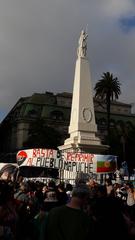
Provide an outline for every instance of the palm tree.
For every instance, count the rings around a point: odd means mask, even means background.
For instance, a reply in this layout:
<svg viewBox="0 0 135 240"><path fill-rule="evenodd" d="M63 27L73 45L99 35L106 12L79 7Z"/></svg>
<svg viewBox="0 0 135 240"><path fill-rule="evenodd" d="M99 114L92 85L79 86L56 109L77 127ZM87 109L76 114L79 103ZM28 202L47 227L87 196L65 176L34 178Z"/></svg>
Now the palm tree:
<svg viewBox="0 0 135 240"><path fill-rule="evenodd" d="M112 73L108 72L104 72L100 79L96 84L94 90L96 91L95 95L95 99L96 98L103 101L106 105L107 115L107 126L108 138L108 142L109 144L110 132L110 113L111 101L116 100L120 97L119 96L121 93L120 85L121 85L117 77L114 77Z"/></svg>

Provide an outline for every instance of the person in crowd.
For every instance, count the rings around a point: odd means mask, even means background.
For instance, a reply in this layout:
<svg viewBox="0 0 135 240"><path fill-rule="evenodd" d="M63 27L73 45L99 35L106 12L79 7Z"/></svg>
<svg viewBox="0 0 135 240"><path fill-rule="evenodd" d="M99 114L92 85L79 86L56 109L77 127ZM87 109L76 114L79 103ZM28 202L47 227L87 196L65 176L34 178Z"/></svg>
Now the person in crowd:
<svg viewBox="0 0 135 240"><path fill-rule="evenodd" d="M60 206L66 204L68 200L68 196L67 196L66 192L63 181L62 183L60 183L57 187L57 196L58 202Z"/></svg>
<svg viewBox="0 0 135 240"><path fill-rule="evenodd" d="M8 182L4 181L0 181L0 239L3 240L16 240L16 235L18 216L14 200L14 195L13 186L9 185Z"/></svg>
<svg viewBox="0 0 135 240"><path fill-rule="evenodd" d="M114 189L115 197L123 201L123 202L126 206L127 196L127 190L125 185L121 185L117 183L117 185L116 183Z"/></svg>
<svg viewBox="0 0 135 240"><path fill-rule="evenodd" d="M103 185L98 184L96 188L96 194L94 194L93 198L91 195L88 201L87 212L90 217L94 220L95 216L94 212L93 212L95 208L94 207L97 201L101 201L98 199L105 199L107 196L107 192L106 187L107 186Z"/></svg>
<svg viewBox="0 0 135 240"><path fill-rule="evenodd" d="M44 202L40 207L39 211L36 215L31 221L31 223L30 228L31 226L30 235L30 239L33 240L44 240L45 233L47 220L48 214L48 208L47 210L46 205Z"/></svg>
<svg viewBox="0 0 135 240"><path fill-rule="evenodd" d="M28 195L27 194L29 190L29 186L27 182L22 182L21 181L20 186L17 192L14 194L14 198L19 202L23 202L27 203L29 199Z"/></svg>
<svg viewBox="0 0 135 240"><path fill-rule="evenodd" d="M52 180L50 180L47 187L46 186L46 190L43 195L44 201L46 199L48 192L50 192L54 193L55 192L56 194L56 185L54 181Z"/></svg>
<svg viewBox="0 0 135 240"><path fill-rule="evenodd" d="M16 203L16 207L18 214L18 218L17 231L17 235L16 239L19 240L27 240L29 236L30 232L29 233L30 229L29 225L30 221L30 209L29 198L29 194L28 194L30 189L29 188L29 184L26 182L22 182L20 183L20 187L18 191L18 192L15 193L14 196Z"/></svg>
<svg viewBox="0 0 135 240"><path fill-rule="evenodd" d="M88 186L90 191L90 197L89 195L90 199L91 199L95 198L97 193L97 189L98 183L97 185L96 181L92 178L91 177L87 183Z"/></svg>
<svg viewBox="0 0 135 240"><path fill-rule="evenodd" d="M113 197L108 197L108 196L104 194L99 196L94 203L91 210L93 219L94 221L94 233L95 239L102 239L106 240L110 238L113 239L117 239L128 240L129 238L128 230L126 222L123 215L121 203L117 198Z"/></svg>
<svg viewBox="0 0 135 240"><path fill-rule="evenodd" d="M50 181L49 182L47 187L46 185L45 192L43 194L44 202L47 213L48 212L53 208L58 206L58 202L57 195L56 185L54 181L52 180Z"/></svg>
<svg viewBox="0 0 135 240"><path fill-rule="evenodd" d="M107 190L105 185L98 185L97 188L96 200L98 198L99 199L108 197L107 196Z"/></svg>
<svg viewBox="0 0 135 240"><path fill-rule="evenodd" d="M48 188L47 184L44 184L43 189L42 187L43 199L45 199L46 195L47 191L48 193Z"/></svg>
<svg viewBox="0 0 135 240"><path fill-rule="evenodd" d="M129 183L126 184L127 192L127 202L126 200L127 204L127 210L131 218L134 219L135 222L135 193L134 189L133 184L129 182Z"/></svg>
<svg viewBox="0 0 135 240"><path fill-rule="evenodd" d="M110 178L109 178L105 180L106 190L107 188L107 195L110 196L114 196L114 191L112 182Z"/></svg>
<svg viewBox="0 0 135 240"><path fill-rule="evenodd" d="M71 200L73 187L72 184L68 183L66 186L66 192L68 201L67 199L68 202Z"/></svg>
<svg viewBox="0 0 135 240"><path fill-rule="evenodd" d="M56 191L56 184L54 180L50 180L48 184L48 191Z"/></svg>
<svg viewBox="0 0 135 240"><path fill-rule="evenodd" d="M46 228L45 238L43 239L50 240L76 240L74 239L80 240L84 240L89 239L90 233L92 230L91 228L89 219L86 213L82 210L83 208L86 204L88 200L89 196L89 190L88 186L84 185L82 185L74 187L73 191L72 192L72 197L70 201L70 202L65 205L55 208L51 210L48 216Z"/></svg>
<svg viewBox="0 0 135 240"><path fill-rule="evenodd" d="M48 192L47 191L46 197L44 201L44 204L47 212L48 212L53 208L58 206L58 201L57 196L55 191L50 192L52 191Z"/></svg>
<svg viewBox="0 0 135 240"><path fill-rule="evenodd" d="M42 189L41 187L41 193L40 195L39 185L36 181L36 183L31 181L28 181L28 184L29 186L27 194L28 198L28 203L27 208L29 211L29 218L33 218L38 212L40 208L40 206L43 202L43 198Z"/></svg>
<svg viewBox="0 0 135 240"><path fill-rule="evenodd" d="M40 205L41 204L42 205L44 198L42 190L44 185L42 184L44 183L42 183L38 181L37 181L35 185L35 189L36 188L34 193L36 198L37 198L37 199Z"/></svg>

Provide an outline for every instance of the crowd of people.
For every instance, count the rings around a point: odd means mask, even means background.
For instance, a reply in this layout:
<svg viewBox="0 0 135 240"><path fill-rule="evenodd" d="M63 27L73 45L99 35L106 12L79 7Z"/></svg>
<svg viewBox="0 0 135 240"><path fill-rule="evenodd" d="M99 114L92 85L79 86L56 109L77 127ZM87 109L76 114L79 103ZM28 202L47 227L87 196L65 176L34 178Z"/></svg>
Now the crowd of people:
<svg viewBox="0 0 135 240"><path fill-rule="evenodd" d="M62 182L57 185L52 179L47 185L41 182L25 181L23 180L16 182L0 180L0 240L71 240L75 239L80 240L87 240L92 238L105 240L109 238L114 239L128 239L130 240L135 239L135 193L134 188L131 182L128 182L121 185L117 183L113 184L110 179L106 180L104 185L98 184L95 180L91 179L86 183L81 180L77 181L74 186Z"/></svg>

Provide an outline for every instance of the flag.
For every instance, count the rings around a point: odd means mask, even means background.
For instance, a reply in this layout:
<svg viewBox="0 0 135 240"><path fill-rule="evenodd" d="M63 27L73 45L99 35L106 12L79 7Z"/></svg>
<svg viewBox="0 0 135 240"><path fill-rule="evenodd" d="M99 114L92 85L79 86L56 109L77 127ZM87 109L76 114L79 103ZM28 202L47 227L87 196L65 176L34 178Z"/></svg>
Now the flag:
<svg viewBox="0 0 135 240"><path fill-rule="evenodd" d="M117 165L117 157L112 155L97 155L97 173L110 173L116 171Z"/></svg>

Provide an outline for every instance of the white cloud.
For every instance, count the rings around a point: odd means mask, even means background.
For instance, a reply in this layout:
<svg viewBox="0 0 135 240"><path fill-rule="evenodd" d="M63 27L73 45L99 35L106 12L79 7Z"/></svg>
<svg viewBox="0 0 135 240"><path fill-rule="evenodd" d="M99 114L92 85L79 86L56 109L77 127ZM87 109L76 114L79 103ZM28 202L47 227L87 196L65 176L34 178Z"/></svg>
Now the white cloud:
<svg viewBox="0 0 135 240"><path fill-rule="evenodd" d="M102 8L104 16L105 15L109 17L111 16L112 17L118 17L118 19L121 15L122 16L126 14L130 14L134 13L135 8L134 1L132 0L103 0L103 1L101 0Z"/></svg>
<svg viewBox="0 0 135 240"><path fill-rule="evenodd" d="M35 92L44 92L49 90L55 92L68 91L72 91L77 43L81 29L88 24L88 31L89 35L88 44L88 52L93 80L93 86L103 72L110 70L117 75L122 83L122 94L121 99L128 102L135 102L134 91L135 85L134 81L135 71L134 65L135 59L135 50L134 46L135 40L135 33L134 29L127 34L122 31L119 21L121 17L132 16L135 14L135 3L131 0L45 0L26 0L1 0L0 15L0 104L0 110L4 108L9 109L15 104L19 97L24 96L28 96Z"/></svg>

